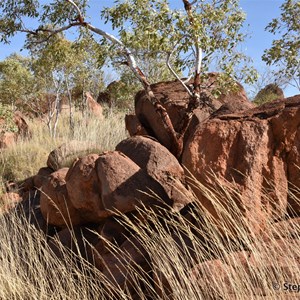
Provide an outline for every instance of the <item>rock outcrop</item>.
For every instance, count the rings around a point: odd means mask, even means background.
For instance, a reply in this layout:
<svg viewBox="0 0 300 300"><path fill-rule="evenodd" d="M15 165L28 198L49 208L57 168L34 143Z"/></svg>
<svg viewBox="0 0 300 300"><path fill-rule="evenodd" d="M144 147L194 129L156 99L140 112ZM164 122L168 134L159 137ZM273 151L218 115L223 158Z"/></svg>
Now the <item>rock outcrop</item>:
<svg viewBox="0 0 300 300"><path fill-rule="evenodd" d="M194 195L190 192L186 182L184 171L178 161L166 148L156 141L147 137L137 136L126 139L116 146L116 149L124 153L142 169L143 169L164 188L165 192L172 201L172 206L175 210L179 210L194 200Z"/></svg>
<svg viewBox="0 0 300 300"><path fill-rule="evenodd" d="M14 121L18 129L18 136L23 137L21 138L26 138L31 137L31 133L29 129L29 127L26 121L24 116L23 115L20 111L16 111L14 114Z"/></svg>
<svg viewBox="0 0 300 300"><path fill-rule="evenodd" d="M241 272L253 288L250 295L264 295L266 291L265 272L273 279L277 271L296 282L299 265L299 249L300 181L300 96L275 101L255 108L248 101L242 88L239 84L239 90L232 94L215 99L209 89L202 91L216 109L197 109L186 132L182 157L178 159L168 150L170 143L154 110L146 99L144 91L136 95L136 124L132 132L135 136L123 140L116 146L116 150L102 153L83 146L78 153L78 142L63 146L50 153L46 168L42 168L37 175L23 182L23 192L26 197L17 207L24 209L27 219L35 219L34 224L46 234L50 247L57 256L63 259L62 246L85 258L99 270L107 281L103 289L109 288L112 297L119 298L114 293L116 287L138 299L135 286L139 280L150 284L141 284L150 294L154 291L163 299L171 299L176 293L174 282L182 277L201 289L204 299L217 298L225 293L234 295L237 289L233 284ZM177 81L152 85L154 92L169 113L175 128L179 128L188 100L187 94ZM170 260L167 270L159 260L159 253ZM212 81L211 88L217 75L213 74L208 77ZM174 263L177 259L178 263L184 262L181 268ZM263 268L257 256L264 260ZM151 136L137 135L146 133Z"/></svg>
<svg viewBox="0 0 300 300"><path fill-rule="evenodd" d="M172 122L174 129L178 132L182 124L182 120L186 110L189 100L189 95L179 81L175 80L176 81L164 82L151 85L151 88L156 96L168 113ZM149 101L144 91L140 91L135 98L135 113L142 126L144 127L148 134L154 137L163 145L167 148L171 150L172 142L164 127L162 121L152 105ZM211 103L215 110L220 109L223 105L223 108L232 111L236 111L248 109L254 107L248 99L242 86L237 83L237 90L228 94L222 94L217 98L213 96L212 91L218 87L216 81L219 75L216 73L209 73L208 78L205 84L208 87L202 89L202 98ZM198 121L201 122L210 116L213 111L208 105L207 107L200 109L196 116L201 119Z"/></svg>
<svg viewBox="0 0 300 300"><path fill-rule="evenodd" d="M157 205L164 206L171 203L168 197L164 192L163 188L144 170L140 168L137 164L125 155L117 151L113 152L107 152L100 156L97 162L97 173L101 183L101 196L103 205L106 211L112 215L118 212L125 213L135 211L136 207L145 206L147 207ZM157 195L155 199L154 195Z"/></svg>
<svg viewBox="0 0 300 300"><path fill-rule="evenodd" d="M235 189L239 195L235 200L235 204L243 210L243 215L252 220L253 223L263 223L265 218L278 219L285 215L288 203L295 213L299 213L299 207L288 194L288 189L296 189L300 187L299 177L300 173L298 168L300 143L299 137L300 115L300 97L296 96L285 100L270 103L258 108L238 113L216 116L198 126L195 131L186 142L182 157L182 163L201 184L213 187L217 181L222 185ZM202 191L196 188L194 191L200 201L212 215L217 216L214 205Z"/></svg>
<svg viewBox="0 0 300 300"><path fill-rule="evenodd" d="M98 103L97 102L92 96L89 92L86 92L86 98L87 108L90 113L91 114L101 119L103 119L103 110L102 106Z"/></svg>

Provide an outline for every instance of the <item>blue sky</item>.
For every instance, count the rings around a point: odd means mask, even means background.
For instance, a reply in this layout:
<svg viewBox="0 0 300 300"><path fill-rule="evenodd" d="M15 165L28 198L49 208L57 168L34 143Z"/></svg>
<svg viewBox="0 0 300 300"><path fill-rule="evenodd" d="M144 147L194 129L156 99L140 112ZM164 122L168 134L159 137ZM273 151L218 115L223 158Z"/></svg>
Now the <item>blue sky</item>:
<svg viewBox="0 0 300 300"><path fill-rule="evenodd" d="M241 0L240 5L247 15L245 25L249 25L249 27L245 26L251 35L242 46L242 50L253 59L254 65L260 72L266 69L264 62L261 59L264 49L268 48L271 46L274 35L264 30L264 29L271 20L280 16L280 7L284 0ZM90 8L89 13L92 23L98 27L100 27L109 32L111 30L108 25L104 25L100 17L100 9L104 6L111 6L113 1L109 0L89 0ZM19 52L23 45L24 41L24 35L20 34L13 38L10 45L6 45L0 44L0 61L14 52ZM285 90L285 96L290 96L299 93L299 91L293 88L289 87ZM178 0L171 0L170 3L173 7L182 7L182 1ZM72 33L70 33L67 38L72 38ZM25 51L21 52L21 54L26 55ZM36 24L32 24L33 28ZM40 1L43 2L47 2L44 0Z"/></svg>

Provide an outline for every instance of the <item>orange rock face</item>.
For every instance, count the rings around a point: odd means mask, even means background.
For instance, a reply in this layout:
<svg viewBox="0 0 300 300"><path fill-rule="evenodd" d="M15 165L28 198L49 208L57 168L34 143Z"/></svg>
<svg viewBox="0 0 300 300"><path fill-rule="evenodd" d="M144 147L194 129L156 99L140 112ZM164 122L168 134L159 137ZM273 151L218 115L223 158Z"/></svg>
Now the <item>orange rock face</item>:
<svg viewBox="0 0 300 300"><path fill-rule="evenodd" d="M75 161L73 165L69 170L66 176L66 185L69 197L72 204L75 208L79 210L82 217L86 222L98 222L109 215L104 209L101 198L101 185L97 174L96 167L96 162L100 155L94 154L89 155Z"/></svg>
<svg viewBox="0 0 300 300"><path fill-rule="evenodd" d="M276 219L284 216L288 203L292 206L296 213L300 213L299 208L288 195L288 189L294 187L300 187L300 172L298 167L300 143L299 135L300 117L300 97L296 96L283 101L273 102L258 108L234 114L217 115L209 120L200 124L186 142L182 158L182 162L197 180L203 184L214 187L217 180L221 185L230 186L238 191L239 197L235 199L244 216L257 225L263 223L265 217ZM195 192L200 202L217 218L217 214L214 205L202 191L195 188Z"/></svg>
<svg viewBox="0 0 300 300"><path fill-rule="evenodd" d="M87 107L89 112L95 116L96 116L101 119L103 118L103 110L102 106L98 103L97 102L88 91L86 94Z"/></svg>
<svg viewBox="0 0 300 300"><path fill-rule="evenodd" d="M67 191L65 177L68 171L68 167L57 171L53 173L49 176L48 180L42 187L40 202L41 211L45 219L48 223L56 226L63 227L69 224L76 225L81 222L81 218L78 212L74 207L71 202Z"/></svg>

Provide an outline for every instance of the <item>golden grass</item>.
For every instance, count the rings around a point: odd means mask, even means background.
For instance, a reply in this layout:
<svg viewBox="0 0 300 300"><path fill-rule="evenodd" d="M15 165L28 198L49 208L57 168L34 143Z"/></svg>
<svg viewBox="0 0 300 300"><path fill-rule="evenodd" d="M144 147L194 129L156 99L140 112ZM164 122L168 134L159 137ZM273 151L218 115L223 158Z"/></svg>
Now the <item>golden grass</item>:
<svg viewBox="0 0 300 300"><path fill-rule="evenodd" d="M141 221L143 218L130 219L125 215L120 214L119 221L133 233L131 239L138 254L140 250L136 245L135 239L141 244L147 254L145 257L154 272L146 271L136 264L129 253L110 243L110 250L118 259L115 263L119 264L120 272L129 284L130 293L108 282L100 272L82 258L76 257L80 264L76 264L74 259L75 255L62 248L63 260L58 260L47 245L44 236L19 216L14 211L0 218L1 233L0 238L0 299L174 299L179 300L202 299L243 299L287 299L294 296L296 300L300 293L284 290L284 283L300 284L299 260L300 254L299 242L300 223L295 222L288 226L272 222L267 222L264 235L251 234L246 220L242 219L240 211L230 202L234 201L226 189L210 190L198 184L200 188L209 195L216 208L227 221L219 224L198 203L191 208L188 219L179 213L163 210L155 211L145 208L139 208L140 214L147 217L147 222ZM225 198L231 210L225 210L223 205ZM223 233L232 232L233 226L235 234L230 236ZM279 285L279 290L273 288L274 284ZM219 226L224 226L221 234ZM291 237L291 231L297 235ZM217 267L221 262L222 268Z"/></svg>
<svg viewBox="0 0 300 300"><path fill-rule="evenodd" d="M9 148L0 151L0 182L10 181L17 181L22 180L36 174L39 169L46 166L47 159L50 152L62 144L71 140L83 141L97 146L100 151L113 150L118 142L126 138L126 133L124 123L124 114L110 114L102 120L90 116L82 117L81 113L75 113L75 128L73 136L70 132L68 122L68 116L62 116L58 124L56 139L51 137L45 123L37 119L29 121L29 126L32 133L32 139L20 140L14 145Z"/></svg>

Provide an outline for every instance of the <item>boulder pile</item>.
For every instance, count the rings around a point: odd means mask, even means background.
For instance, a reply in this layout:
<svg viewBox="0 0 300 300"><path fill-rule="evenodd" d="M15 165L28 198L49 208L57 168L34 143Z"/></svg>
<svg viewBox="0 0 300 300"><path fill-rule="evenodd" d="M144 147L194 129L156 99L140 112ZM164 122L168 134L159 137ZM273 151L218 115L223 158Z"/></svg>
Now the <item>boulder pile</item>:
<svg viewBox="0 0 300 300"><path fill-rule="evenodd" d="M168 150L171 146L156 112L148 102L144 92L138 92L135 101L136 116L127 117L126 124L131 136L117 145L115 151L85 154L75 160L69 168L63 167L53 156L54 152L50 155L47 166L23 185L23 200L20 205L28 215L35 214L34 223L50 237L49 242L57 256L61 256L58 240L66 247L80 253L97 267L111 283L133 293L133 278L126 273L128 265L153 276L153 283L158 293L171 294L173 289L168 279L153 269L149 254L134 231L134 224L131 228L122 224L124 215L128 222L155 226L144 211L150 210L158 215L164 225L164 212L174 214L192 226L193 237L175 230L169 234L183 252L187 251L196 263L187 270L191 279L205 285L205 279L201 274L208 272L224 281L228 279L227 267L238 261L240 267L248 270L252 281L253 270L261 268L259 264L251 254L251 247L244 249L229 247L227 260L221 262L217 252L210 252L210 259L200 262L192 240L196 238L208 247L210 242L200 215L195 214L195 206L203 215L208 215L211 223L215 223L218 233L225 244L234 237L239 239L240 232L228 223L232 211L237 210L238 214L231 217L234 224L248 224L244 234L249 234L249 242L253 236L259 236L267 242L271 236L276 237L276 233L268 230L268 224L288 224L300 215L300 207L297 201L300 197L300 96L275 101L256 108L248 100L243 89L240 85L239 90L234 93L211 100L216 110L209 108L197 109L186 132L182 156L178 159ZM187 106L188 96L178 81L155 84L151 88L167 110L176 129ZM109 251L112 244L127 256ZM278 237L278 248L284 239L291 236ZM299 232L291 230L295 239L299 238ZM299 268L299 259L295 253L295 263ZM79 247L74 246L74 238L79 241ZM258 287L260 294L266 287ZM75 232L69 232L71 226ZM226 287L231 288L232 281ZM283 270L284 262L280 261ZM207 90L207 96L212 97ZM86 247L84 241L89 241Z"/></svg>

